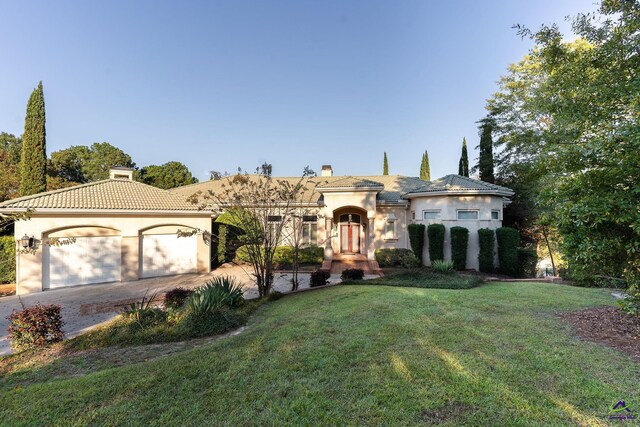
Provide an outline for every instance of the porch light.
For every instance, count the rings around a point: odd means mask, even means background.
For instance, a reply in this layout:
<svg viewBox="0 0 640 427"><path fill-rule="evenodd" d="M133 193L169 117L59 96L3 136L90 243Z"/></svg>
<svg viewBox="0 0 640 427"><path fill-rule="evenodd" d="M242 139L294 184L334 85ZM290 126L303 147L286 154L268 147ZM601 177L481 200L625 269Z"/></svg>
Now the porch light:
<svg viewBox="0 0 640 427"><path fill-rule="evenodd" d="M23 249L25 249L32 248L34 244L34 240L33 237L29 237L29 236L25 234L19 241Z"/></svg>

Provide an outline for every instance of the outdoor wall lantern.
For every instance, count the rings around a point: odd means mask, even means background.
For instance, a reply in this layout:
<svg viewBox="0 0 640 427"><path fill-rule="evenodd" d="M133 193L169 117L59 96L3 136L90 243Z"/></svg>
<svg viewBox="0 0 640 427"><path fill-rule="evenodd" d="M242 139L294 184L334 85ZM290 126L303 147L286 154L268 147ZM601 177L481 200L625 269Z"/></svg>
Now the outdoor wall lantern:
<svg viewBox="0 0 640 427"><path fill-rule="evenodd" d="M35 245L35 241L33 237L30 237L26 234L19 240L20 244L24 250L29 249L33 249Z"/></svg>

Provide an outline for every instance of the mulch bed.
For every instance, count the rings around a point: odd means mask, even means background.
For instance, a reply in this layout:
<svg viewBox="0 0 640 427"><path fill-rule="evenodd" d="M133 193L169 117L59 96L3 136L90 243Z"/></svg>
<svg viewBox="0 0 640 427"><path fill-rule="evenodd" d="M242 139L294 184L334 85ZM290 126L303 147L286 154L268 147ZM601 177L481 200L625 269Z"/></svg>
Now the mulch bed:
<svg viewBox="0 0 640 427"><path fill-rule="evenodd" d="M640 361L640 316L632 316L621 313L619 309L615 307L596 307L573 312L558 313L560 317L572 324L577 335L586 340L593 341L619 350L630 355Z"/></svg>
<svg viewBox="0 0 640 427"><path fill-rule="evenodd" d="M16 291L16 285L14 284L0 284L0 297L14 295Z"/></svg>

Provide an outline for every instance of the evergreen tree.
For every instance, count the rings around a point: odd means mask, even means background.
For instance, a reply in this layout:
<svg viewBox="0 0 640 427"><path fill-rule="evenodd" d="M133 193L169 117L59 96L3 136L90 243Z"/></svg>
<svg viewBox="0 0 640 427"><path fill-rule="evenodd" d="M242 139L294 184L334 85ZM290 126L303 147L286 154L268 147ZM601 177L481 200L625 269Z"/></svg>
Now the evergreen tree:
<svg viewBox="0 0 640 427"><path fill-rule="evenodd" d="M46 153L45 107L42 82L40 82L37 88L32 92L27 105L27 111L25 121L25 128L23 136L20 169L21 178L20 187L20 195L25 196L45 191L46 187L46 166L47 162Z"/></svg>
<svg viewBox="0 0 640 427"><path fill-rule="evenodd" d="M387 153L385 152L384 151L383 169L383 175L389 175L389 169L388 164Z"/></svg>
<svg viewBox="0 0 640 427"><path fill-rule="evenodd" d="M459 163L459 168L458 175L460 175L468 177L469 175L469 169L468 158L466 138L463 138L463 141L461 157Z"/></svg>
<svg viewBox="0 0 640 427"><path fill-rule="evenodd" d="M422 157L422 161L420 171L420 179L430 181L430 168L428 152L426 149L425 152Z"/></svg>
<svg viewBox="0 0 640 427"><path fill-rule="evenodd" d="M492 132L493 128L492 119L488 116L481 120L479 128L480 132L479 158L478 167L480 180L491 183L495 183L494 170L493 149Z"/></svg>

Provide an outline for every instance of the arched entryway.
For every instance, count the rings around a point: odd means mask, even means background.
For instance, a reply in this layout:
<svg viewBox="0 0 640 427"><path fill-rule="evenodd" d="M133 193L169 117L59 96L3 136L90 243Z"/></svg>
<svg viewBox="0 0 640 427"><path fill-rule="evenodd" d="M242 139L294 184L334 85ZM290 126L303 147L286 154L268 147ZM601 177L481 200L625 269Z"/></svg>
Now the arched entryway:
<svg viewBox="0 0 640 427"><path fill-rule="evenodd" d="M366 254L366 211L355 207L346 207L334 211L334 222L337 228L339 243L338 249L340 254Z"/></svg>

